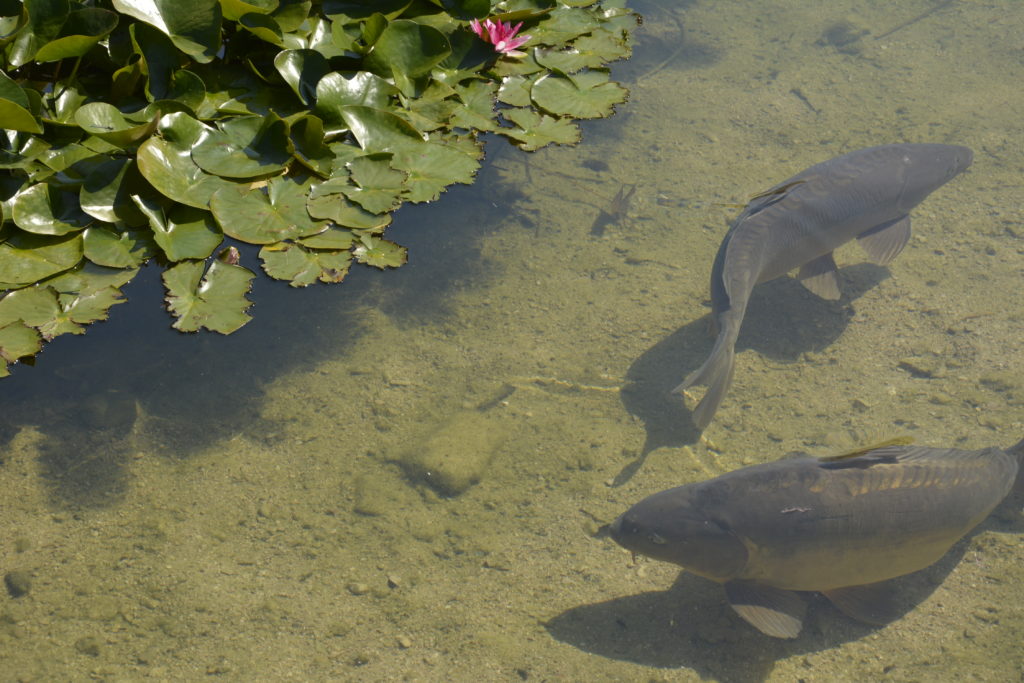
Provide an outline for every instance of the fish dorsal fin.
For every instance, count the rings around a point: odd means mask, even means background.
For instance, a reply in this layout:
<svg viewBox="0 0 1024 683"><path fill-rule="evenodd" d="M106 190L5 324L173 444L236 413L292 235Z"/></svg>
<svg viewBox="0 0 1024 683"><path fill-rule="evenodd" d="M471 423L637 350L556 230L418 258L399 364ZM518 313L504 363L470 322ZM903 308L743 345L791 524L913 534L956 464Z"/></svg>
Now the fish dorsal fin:
<svg viewBox="0 0 1024 683"><path fill-rule="evenodd" d="M822 592L841 612L854 619L869 624L886 624L902 616L903 612L896 604L895 599L896 588L892 581L883 581L878 583L840 588Z"/></svg>
<svg viewBox="0 0 1024 683"><path fill-rule="evenodd" d="M807 181L804 180L796 180L775 186L750 198L747 205L747 216L752 215L780 201L787 196L790 191L795 187Z"/></svg>
<svg viewBox="0 0 1024 683"><path fill-rule="evenodd" d="M895 446L905 446L913 443L913 437L906 435L895 437L847 452L831 456L826 456L818 459L822 462L837 462L858 457L866 454L870 452L889 448Z"/></svg>
<svg viewBox="0 0 1024 683"><path fill-rule="evenodd" d="M778 638L795 638L800 632L806 610L806 603L795 592L749 582L733 581L725 584L726 595L731 607L741 617L764 634Z"/></svg>

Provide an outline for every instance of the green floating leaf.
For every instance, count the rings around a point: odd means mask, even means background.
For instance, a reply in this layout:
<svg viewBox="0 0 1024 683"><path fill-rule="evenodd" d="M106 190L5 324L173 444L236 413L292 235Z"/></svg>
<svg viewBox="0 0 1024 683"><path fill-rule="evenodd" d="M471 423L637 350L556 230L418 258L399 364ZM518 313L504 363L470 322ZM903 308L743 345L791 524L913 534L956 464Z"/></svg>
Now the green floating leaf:
<svg viewBox="0 0 1024 683"><path fill-rule="evenodd" d="M38 332L20 321L15 321L0 327L0 357L4 362L0 367L0 377L5 377L9 375L8 365L17 362L20 358L33 356L42 349L42 340Z"/></svg>
<svg viewBox="0 0 1024 683"><path fill-rule="evenodd" d="M468 149L472 152L461 149L450 141L421 141L416 143L395 145L391 167L409 173L406 183L406 198L414 202L435 201L445 188L454 183L470 184L480 164L478 158L481 153L477 143L471 142Z"/></svg>
<svg viewBox="0 0 1024 683"><path fill-rule="evenodd" d="M0 71L0 121L3 129L36 133L43 133L43 129L40 123L30 110L31 106L27 92L11 79L2 71Z"/></svg>
<svg viewBox="0 0 1024 683"><path fill-rule="evenodd" d="M289 135L293 145L295 158L302 164L318 175L325 177L330 175L334 161L334 155L329 147L324 144L324 129L322 121L317 117L303 113L289 119Z"/></svg>
<svg viewBox="0 0 1024 683"><path fill-rule="evenodd" d="M81 234L61 237L51 237L18 232L0 244L0 287L7 287L30 284L73 267L82 259L83 250Z"/></svg>
<svg viewBox="0 0 1024 683"><path fill-rule="evenodd" d="M8 50L7 61L11 69L16 69L32 61L39 49L57 37L65 23L70 12L69 0L23 0L24 11L28 16L28 22L18 33Z"/></svg>
<svg viewBox="0 0 1024 683"><path fill-rule="evenodd" d="M15 224L24 231L40 235L63 235L84 229L93 221L92 217L82 211L77 197L74 193L62 190L48 183L37 183L20 192L15 198L13 204L13 219Z"/></svg>
<svg viewBox="0 0 1024 683"><path fill-rule="evenodd" d="M6 324L12 320L21 320L27 325L37 329L43 338L48 341L62 334L84 334L84 325L107 318L109 308L124 301L121 293L115 286L105 286L66 292L61 292L51 286L37 286L12 291L0 301L0 324Z"/></svg>
<svg viewBox="0 0 1024 683"><path fill-rule="evenodd" d="M415 94L414 80L429 73L433 68L451 54L451 48L445 35L435 28L413 21L399 19L388 24L374 44L372 49L364 60L365 67L381 76L393 78L397 87L404 93L411 96Z"/></svg>
<svg viewBox="0 0 1024 683"><path fill-rule="evenodd" d="M510 75L503 78L497 96L500 102L516 107L527 107L531 105L532 101L530 95L530 90L536 77L528 77L520 75Z"/></svg>
<svg viewBox="0 0 1024 683"><path fill-rule="evenodd" d="M60 32L54 39L39 48L34 57L34 61L44 63L83 56L109 34L113 31L119 21L116 13L104 9L88 7L71 11Z"/></svg>
<svg viewBox="0 0 1024 683"><path fill-rule="evenodd" d="M155 116L143 121L130 121L115 107L104 102L93 102L84 105L76 111L74 118L76 123L85 131L117 147L127 147L148 136L156 129L157 120ZM138 115L145 116L144 112L137 112Z"/></svg>
<svg viewBox="0 0 1024 683"><path fill-rule="evenodd" d="M330 220L339 225L355 229L371 231L382 231L391 221L390 214L374 214L351 202L342 192L347 182L341 179L335 179L314 187L307 201L307 211L315 218Z"/></svg>
<svg viewBox="0 0 1024 683"><path fill-rule="evenodd" d="M112 0L114 9L154 26L171 38L177 48L200 63L207 63L213 60L220 47L222 14L220 2L216 0Z"/></svg>
<svg viewBox="0 0 1024 683"><path fill-rule="evenodd" d="M322 77L316 84L316 114L323 120L325 129L329 135L335 135L347 129L348 125L343 113L347 107L362 106L376 110L384 110L392 97L399 92L395 87L380 77L365 71L354 73L332 72Z"/></svg>
<svg viewBox="0 0 1024 683"><path fill-rule="evenodd" d="M252 303L244 296L249 292L254 273L243 267L227 263L218 259L213 261L204 275L204 261L187 261L174 265L164 272L163 281L168 293L166 300L171 313L177 318L172 327L189 333L204 328L229 335L252 319L246 312Z"/></svg>
<svg viewBox="0 0 1024 683"><path fill-rule="evenodd" d="M230 21L236 21L244 15L249 13L268 14L277 9L279 4L278 0L220 0L220 2L224 18Z"/></svg>
<svg viewBox="0 0 1024 683"><path fill-rule="evenodd" d="M578 8L576 9L562 9L558 11L551 12L549 16L538 23L537 28L530 28L530 34L533 38L533 43L552 45L560 45L568 43L579 36L589 33L600 26L600 22L593 12Z"/></svg>
<svg viewBox="0 0 1024 683"><path fill-rule="evenodd" d="M538 79L531 89L531 97L537 105L545 110L556 114L567 115L582 119L598 118L610 115L613 111L613 105L624 102L628 95L628 91L616 83L609 82L608 73L603 71L588 71L570 76L561 76L552 74Z"/></svg>
<svg viewBox="0 0 1024 683"><path fill-rule="evenodd" d="M264 41L282 48L286 46L284 38L284 34L277 22L271 17L264 14L253 13L249 13L240 18L238 23L251 33Z"/></svg>
<svg viewBox="0 0 1024 683"><path fill-rule="evenodd" d="M201 209L208 208L210 199L215 192L224 188L233 188L236 184L204 171L192 160L192 148L203 133L211 129L184 113L174 113L161 118L159 129L162 137L151 136L138 148L137 161L139 170L148 182L161 193L174 201Z"/></svg>
<svg viewBox="0 0 1024 683"><path fill-rule="evenodd" d="M341 282L349 271L352 255L347 248L340 250L329 250L309 249L299 244L285 242L262 247L259 254L263 262L263 269L270 276L276 279L289 281L292 287L305 287L318 280L327 283Z"/></svg>
<svg viewBox="0 0 1024 683"><path fill-rule="evenodd" d="M341 108L341 115L362 149L370 153L391 151L397 147L415 143L423 143L423 135L403 119L389 112L365 106L346 106Z"/></svg>
<svg viewBox="0 0 1024 683"><path fill-rule="evenodd" d="M518 126L518 128L500 128L499 132L519 143L524 150L531 151L538 149L552 143L569 145L577 143L580 138L580 132L578 126L570 119L555 118L527 109L516 109L502 110L502 116Z"/></svg>
<svg viewBox="0 0 1024 683"><path fill-rule="evenodd" d="M379 13L389 20L401 15L413 0L325 0L323 7L324 13L336 20L362 20L370 18L374 14ZM339 18L334 15L341 15Z"/></svg>
<svg viewBox="0 0 1024 683"><path fill-rule="evenodd" d="M402 202L399 198L403 191L407 174L393 169L389 164L390 155L374 155L355 159L348 164L352 179L358 187L349 187L344 192L348 198L370 212L377 214L393 210Z"/></svg>
<svg viewBox="0 0 1024 683"><path fill-rule="evenodd" d="M319 81L331 71L326 57L316 50L306 49L298 50L282 50L274 57L274 64L281 76L297 95L302 103L309 106L315 104L317 97L317 89Z"/></svg>
<svg viewBox="0 0 1024 683"><path fill-rule="evenodd" d="M494 110L496 94L496 85L492 82L473 80L466 84L456 88L456 92L463 105L457 109L451 119L450 126L485 131L497 128Z"/></svg>
<svg viewBox="0 0 1024 683"><path fill-rule="evenodd" d="M214 250L223 240L223 235L211 213L191 206L175 205L168 213L156 202L147 201L138 196L133 196L133 200L147 217L153 230L154 240L170 261L180 261L188 259L204 259L210 256Z"/></svg>
<svg viewBox="0 0 1024 683"><path fill-rule="evenodd" d="M298 239L297 241L304 246L312 249L331 250L348 250L351 246L354 240L354 235L350 230L334 227L330 227L323 231L311 236Z"/></svg>
<svg viewBox="0 0 1024 683"><path fill-rule="evenodd" d="M140 192L145 184L138 172L133 160L126 158L111 158L96 165L86 177L79 194L79 198L82 210L94 218L111 223L119 221L134 227L145 223L146 219L138 210L131 198L132 192Z"/></svg>
<svg viewBox="0 0 1024 683"><path fill-rule="evenodd" d="M152 255L152 240L136 231L118 231L103 227L90 227L83 234L83 242L84 256L95 264L115 268L132 268L137 267Z"/></svg>
<svg viewBox="0 0 1024 683"><path fill-rule="evenodd" d="M294 149L288 137L287 124L273 113L265 117L249 116L236 117L222 122L220 130L206 129L201 133L192 150L192 158L198 166L208 173L229 178L252 178L282 172L291 160Z"/></svg>
<svg viewBox="0 0 1024 683"><path fill-rule="evenodd" d="M354 257L361 263L382 269L390 267L398 267L407 262L407 249L390 241L370 235L362 235L359 243L353 250Z"/></svg>
<svg viewBox="0 0 1024 683"><path fill-rule="evenodd" d="M318 233L327 226L323 221L314 220L306 210L307 185L290 178L274 178L268 182L266 188L247 189L240 187L223 189L214 194L210 206L214 216L226 235L242 241L254 244L270 244L288 239L293 239Z"/></svg>

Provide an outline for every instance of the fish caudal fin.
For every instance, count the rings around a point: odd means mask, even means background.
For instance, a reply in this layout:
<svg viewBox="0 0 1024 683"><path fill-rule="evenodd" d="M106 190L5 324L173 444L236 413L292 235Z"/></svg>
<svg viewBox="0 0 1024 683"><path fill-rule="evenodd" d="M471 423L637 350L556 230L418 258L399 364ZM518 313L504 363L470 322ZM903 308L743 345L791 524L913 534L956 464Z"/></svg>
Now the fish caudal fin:
<svg viewBox="0 0 1024 683"><path fill-rule="evenodd" d="M745 582L730 582L725 584L726 595L731 606L737 614L764 634L778 638L795 638L800 632L806 610L806 604L796 592Z"/></svg>
<svg viewBox="0 0 1024 683"><path fill-rule="evenodd" d="M727 323L722 326L710 355L703 365L686 377L684 381L672 391L676 393L681 393L690 387L696 385L707 385L707 391L693 412L692 417L695 426L702 431L709 425L726 394L732 382L734 372L735 344L736 335L733 324Z"/></svg>

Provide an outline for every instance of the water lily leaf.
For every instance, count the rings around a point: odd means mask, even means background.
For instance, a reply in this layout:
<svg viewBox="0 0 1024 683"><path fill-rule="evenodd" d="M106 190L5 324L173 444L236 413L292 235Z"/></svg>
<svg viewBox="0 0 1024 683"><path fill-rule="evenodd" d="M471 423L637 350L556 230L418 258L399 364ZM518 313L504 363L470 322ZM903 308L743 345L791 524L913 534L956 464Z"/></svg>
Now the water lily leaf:
<svg viewBox="0 0 1024 683"><path fill-rule="evenodd" d="M518 143L524 150L533 151L551 143L572 145L580 140L580 132L578 126L570 119L555 118L527 109L515 108L501 111L502 116L517 125L519 128L501 128L500 132Z"/></svg>
<svg viewBox="0 0 1024 683"><path fill-rule="evenodd" d="M48 341L63 333L74 333L81 334L84 330L72 321L67 313L61 309L56 290L45 287L31 287L14 291L0 300L0 322L17 319L38 330L42 338Z"/></svg>
<svg viewBox="0 0 1024 683"><path fill-rule="evenodd" d="M84 105L76 111L74 118L76 123L85 131L109 143L119 147L127 147L148 136L157 128L157 116L141 121L130 121L115 107L104 102L92 102ZM137 112L142 117L146 116L144 112Z"/></svg>
<svg viewBox="0 0 1024 683"><path fill-rule="evenodd" d="M621 32L613 32L603 27L595 30L590 34L579 37L572 45L587 61L586 67L595 68L612 61L629 57L632 51L628 41Z"/></svg>
<svg viewBox="0 0 1024 683"><path fill-rule="evenodd" d="M4 0L0 13L0 47L5 46L12 41L27 23L29 18L21 0Z"/></svg>
<svg viewBox="0 0 1024 683"><path fill-rule="evenodd" d="M413 202L435 201L444 189L453 183L470 184L480 165L478 160L481 153L474 142L470 148L473 153L468 153L451 142L420 141L416 143L395 145L391 167L409 173L406 185L406 197Z"/></svg>
<svg viewBox="0 0 1024 683"><path fill-rule="evenodd" d="M472 19L482 19L486 17L490 14L491 6L490 0L442 0L439 4L450 14L456 18L465 20Z"/></svg>
<svg viewBox="0 0 1024 683"><path fill-rule="evenodd" d="M354 240L354 234L349 230L331 226L322 232L308 237L299 238L297 241L304 246L312 249L335 250L346 250L350 248Z"/></svg>
<svg viewBox="0 0 1024 683"><path fill-rule="evenodd" d="M222 19L221 6L218 0L112 0L114 9L147 23L159 29L169 37L180 50L200 63L207 63L213 60L220 47L221 25Z"/></svg>
<svg viewBox="0 0 1024 683"><path fill-rule="evenodd" d="M73 267L81 260L83 251L81 235L56 237L33 235L19 231L0 244L0 277L3 281L2 286L7 287L30 284Z"/></svg>
<svg viewBox="0 0 1024 683"><path fill-rule="evenodd" d="M254 35L267 42L280 47L286 47L284 39L284 34L277 22L270 16L264 14L252 13L248 13L241 18L238 23Z"/></svg>
<svg viewBox="0 0 1024 683"><path fill-rule="evenodd" d="M170 311L177 319L173 324L173 328L187 332L196 331L203 327L224 334L230 334L248 322L252 318L245 312L252 304L245 296L250 289L254 273L243 267L216 259L204 273L205 261L187 261L176 264L164 272L163 281L168 293L166 300Z"/></svg>
<svg viewBox="0 0 1024 683"><path fill-rule="evenodd" d="M292 287L305 287L318 280L327 283L341 282L348 273L352 257L351 252L346 248L342 250L330 250L308 249L302 245L289 242L284 242L262 247L259 254L263 262L263 270L274 279L287 280Z"/></svg>
<svg viewBox="0 0 1024 683"><path fill-rule="evenodd" d="M539 48L532 51L532 58L547 69L563 74L569 74L574 73L589 65L587 56L583 54L577 49L543 49Z"/></svg>
<svg viewBox="0 0 1024 683"><path fill-rule="evenodd" d="M253 244L268 244L318 233L327 226L324 222L313 219L306 209L306 196L309 186L289 178L273 178L263 187L252 189L242 187L226 188L215 193L211 200L210 209L224 233L236 239Z"/></svg>
<svg viewBox="0 0 1024 683"><path fill-rule="evenodd" d="M360 244L353 249L353 256L361 263L382 269L390 267L398 267L407 262L407 252L406 248L387 240L382 239L372 235L364 235L360 237Z"/></svg>
<svg viewBox="0 0 1024 683"><path fill-rule="evenodd" d="M141 73L148 76L145 88L148 97L153 100L166 98L170 88L172 73L182 66L182 55L165 33L148 24L137 22L133 22L129 27L129 32L134 51L142 56Z"/></svg>
<svg viewBox="0 0 1024 683"><path fill-rule="evenodd" d="M400 146L424 142L422 135L406 121L392 113L366 106L346 106L341 108L342 117L362 149L370 153L389 151Z"/></svg>
<svg viewBox="0 0 1024 683"><path fill-rule="evenodd" d="M19 193L15 198L13 204L13 220L18 227L27 232L42 235L62 235L81 230L86 227L93 221L92 217L82 211L77 197L73 192L62 190L48 183L36 183Z"/></svg>
<svg viewBox="0 0 1024 683"><path fill-rule="evenodd" d="M221 7L224 18L230 21L236 21L244 15L250 13L268 14L274 11L278 6L278 0L220 0Z"/></svg>
<svg viewBox="0 0 1024 683"><path fill-rule="evenodd" d="M347 22L367 19L377 12L389 20L401 15L413 0L325 0L323 7L323 12L336 21L341 20ZM338 18L334 15L342 15Z"/></svg>
<svg viewBox="0 0 1024 683"><path fill-rule="evenodd" d="M153 243L145 234L134 231L118 231L105 227L90 227L83 232L83 244L84 256L95 264L115 268L137 267L152 255Z"/></svg>
<svg viewBox="0 0 1024 683"><path fill-rule="evenodd" d="M147 217L153 230L154 241L162 249L168 260L176 262L188 259L204 259L211 255L216 248L223 240L223 235L211 213L191 206L175 205L167 212L158 203L144 199L135 194L132 198Z"/></svg>
<svg viewBox="0 0 1024 683"><path fill-rule="evenodd" d="M40 113L43 119L50 122L68 125L77 125L74 121L74 116L78 109L87 99L87 95L73 84L63 83L60 88L56 97L48 97L43 101L44 107Z"/></svg>
<svg viewBox="0 0 1024 683"><path fill-rule="evenodd" d="M274 64L280 74L296 94L304 105L313 106L317 98L317 86L321 79L331 71L326 57L316 50L307 49L283 50L274 57Z"/></svg>
<svg viewBox="0 0 1024 683"><path fill-rule="evenodd" d="M291 159L294 149L288 137L287 124L280 118L272 113L265 117L243 116L229 119L220 124L220 130L204 129L192 149L192 158L198 166L209 173L224 177L239 178L251 178L279 172L286 168Z"/></svg>
<svg viewBox="0 0 1024 683"><path fill-rule="evenodd" d="M463 105L457 109L451 119L450 125L461 128L481 130L492 130L497 127L494 111L495 99L497 87L495 83L488 81L473 80L462 86L456 88L456 92Z"/></svg>
<svg viewBox="0 0 1024 683"><path fill-rule="evenodd" d="M348 129L348 124L343 114L344 109L349 106L363 106L375 109L385 109L391 97L399 92L397 88L378 76L365 71L352 73L332 72L322 77L316 84L316 114L323 120L325 128L329 135L335 135Z"/></svg>
<svg viewBox="0 0 1024 683"><path fill-rule="evenodd" d="M28 93L2 71L0 71L0 121L3 129L36 133L43 133L43 129L36 117L30 110L30 103Z"/></svg>
<svg viewBox="0 0 1024 683"><path fill-rule="evenodd" d="M118 23L118 14L104 9L88 7L71 11L57 36L52 40L39 48L34 57L34 61L42 63L83 56L104 38L114 30Z"/></svg>
<svg viewBox="0 0 1024 683"><path fill-rule="evenodd" d="M389 164L390 155L374 155L355 159L348 164L352 179L357 186L349 186L342 191L348 198L370 212L377 214L393 210L401 203L399 196L403 191L407 174L393 169Z"/></svg>
<svg viewBox="0 0 1024 683"><path fill-rule="evenodd" d="M451 48L446 37L437 29L414 21L398 19L388 24L374 44L372 49L363 61L366 68L382 76L393 78L397 87L407 95L414 95L416 90L412 83L413 79L428 74L432 68L451 54Z"/></svg>
<svg viewBox="0 0 1024 683"><path fill-rule="evenodd" d="M320 17L309 17L312 4L311 0L281 0L278 6L271 14L285 34L297 32L309 19L311 23ZM305 47L314 47L308 43Z"/></svg>
<svg viewBox="0 0 1024 683"><path fill-rule="evenodd" d="M0 377L5 377L9 375L8 365L17 362L20 358L33 356L42 349L42 340L38 332L32 328L19 321L15 321L0 327L0 357L4 362L0 367Z"/></svg>
<svg viewBox="0 0 1024 683"><path fill-rule="evenodd" d="M37 160L53 170L59 172L68 170L72 166L80 162L97 156L96 152L82 145L76 144L70 144L49 148L36 156ZM33 179L40 179L38 173ZM77 176L77 173L72 173L71 176Z"/></svg>
<svg viewBox="0 0 1024 683"><path fill-rule="evenodd" d="M503 103L516 107L529 107L532 103L530 93L533 83L536 79L520 75L510 75L503 78L497 94L498 100Z"/></svg>
<svg viewBox="0 0 1024 683"><path fill-rule="evenodd" d="M145 224L147 219L138 209L131 198L131 194L142 192L146 187L133 160L126 158L111 158L96 165L87 175L79 193L80 204L83 211L93 217L106 222L120 222L133 227Z"/></svg>
<svg viewBox="0 0 1024 683"><path fill-rule="evenodd" d="M294 118L290 118L289 135L294 147L294 156L306 167L321 176L329 176L334 162L334 155L329 147L324 144L324 129L321 120L317 117L305 114L301 114Z"/></svg>
<svg viewBox="0 0 1024 683"><path fill-rule="evenodd" d="M152 136L139 147L137 154L138 168L147 181L162 194L177 202L203 209L208 208L211 196L218 190L236 184L205 172L193 161L191 150L200 136L211 129L185 113L174 113L161 118L158 128L162 137Z"/></svg>
<svg viewBox="0 0 1024 683"><path fill-rule="evenodd" d="M307 201L307 210L312 217L323 219L328 219L339 225L355 229L376 232L382 231L391 221L391 214L373 214L350 201L342 193L339 185L348 185L345 181L335 180L328 183L338 183L318 193L318 187L314 188ZM325 187L327 183L323 183L319 187Z"/></svg>
<svg viewBox="0 0 1024 683"><path fill-rule="evenodd" d="M537 105L545 110L553 113L572 116L579 119L598 118L610 115L613 111L613 105L626 101L628 91L617 83L609 82L608 72L602 71L587 71L570 76L564 76L552 74L538 79L531 89L531 97Z"/></svg>
<svg viewBox="0 0 1024 683"><path fill-rule="evenodd" d="M546 18L541 20L535 28L531 27L529 34L534 38L533 42L549 45L559 45L568 43L579 36L589 33L600 26L600 21L593 13L584 9L572 8L553 12Z"/></svg>
<svg viewBox="0 0 1024 683"><path fill-rule="evenodd" d="M163 93L164 97L155 99L152 106L158 105L165 109L164 113L169 113L169 101L180 103L193 113L200 110L206 97L206 89L203 80L197 75L189 70L179 69L173 73L168 89Z"/></svg>
<svg viewBox="0 0 1024 683"><path fill-rule="evenodd" d="M38 50L58 36L70 12L69 0L23 0L24 10L28 17L27 23L18 33L8 50L7 61L11 69L15 69L33 60Z"/></svg>

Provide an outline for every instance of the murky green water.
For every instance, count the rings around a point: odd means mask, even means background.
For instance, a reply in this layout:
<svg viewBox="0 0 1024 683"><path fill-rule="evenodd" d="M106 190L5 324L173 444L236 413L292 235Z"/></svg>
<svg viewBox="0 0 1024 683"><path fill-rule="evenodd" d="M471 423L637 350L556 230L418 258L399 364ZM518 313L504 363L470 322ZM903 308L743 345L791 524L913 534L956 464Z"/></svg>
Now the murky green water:
<svg viewBox="0 0 1024 683"><path fill-rule="evenodd" d="M129 292L135 302L81 338L62 339L1 385L0 571L28 584L25 596L0 596L0 680L131 680L690 681L1020 680L1024 672L1024 521L1011 509L997 513L939 564L906 582L917 607L885 629L857 625L817 599L800 638L787 643L762 636L732 614L718 586L661 564L631 558L599 533L600 527L647 493L801 450L824 454L885 435L910 434L923 446L1010 445L1021 437L1024 400L1024 224L1020 193L1024 153L1023 6L1015 2L635 2L645 17L634 59L614 72L633 92L616 117L586 125L583 146L528 155L494 144L479 183L399 215L390 237L411 247L410 266L380 275L360 270L344 286L299 292L260 284L254 323L230 338L139 332L162 324L156 277ZM757 289L741 335L735 384L702 443L685 425L685 412L667 391L708 354L707 283L711 261L738 203L812 164L859 147L898 141L961 143L975 149L975 165L914 211L915 238L888 270L867 265L855 245L840 251L845 300L825 303L786 279Z"/></svg>

